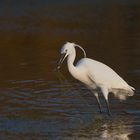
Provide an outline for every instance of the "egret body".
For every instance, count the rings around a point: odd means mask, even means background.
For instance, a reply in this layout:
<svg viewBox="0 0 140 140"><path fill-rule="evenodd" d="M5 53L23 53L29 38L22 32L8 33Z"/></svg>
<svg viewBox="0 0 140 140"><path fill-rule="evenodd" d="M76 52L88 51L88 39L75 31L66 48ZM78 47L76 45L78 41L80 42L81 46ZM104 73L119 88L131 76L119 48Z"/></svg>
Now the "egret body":
<svg viewBox="0 0 140 140"><path fill-rule="evenodd" d="M108 96L110 92L115 93L113 94L121 100L125 100L127 96L133 96L134 92L134 88L129 85L112 69L108 66L100 62L86 57L86 54L83 48L80 46L74 43L67 42L67 43L62 46L61 51L62 56L59 62L58 70L65 59L66 57L67 59L67 61L68 69L71 75L76 79L80 81L86 85L94 94L98 103L98 105L101 113L102 111L101 106L98 94L101 91L105 99L107 106L109 115L110 114L111 114L108 101ZM80 59L74 67L74 62L76 55L75 47L79 47L84 53L84 58Z"/></svg>

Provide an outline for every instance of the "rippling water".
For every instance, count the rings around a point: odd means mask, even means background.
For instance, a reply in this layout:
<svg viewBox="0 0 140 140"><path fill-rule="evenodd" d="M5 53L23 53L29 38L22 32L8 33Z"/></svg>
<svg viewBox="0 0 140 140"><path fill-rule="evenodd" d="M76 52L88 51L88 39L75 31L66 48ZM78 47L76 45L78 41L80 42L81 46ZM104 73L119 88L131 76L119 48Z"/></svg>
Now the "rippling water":
<svg viewBox="0 0 140 140"><path fill-rule="evenodd" d="M60 0L59 2L54 0L50 1L41 0L37 2L31 1L24 1L11 0L0 2L0 111L0 139L14 139L57 140L99 140L103 139L110 140L118 140L140 139L140 121L140 85L140 25L140 2L135 0L131 1L120 0L116 1L94 1L90 0L84 1L67 1ZM56 72L55 69L59 56L59 50L66 41L70 41L75 42L84 47L87 53L88 57L98 60L105 63L111 67L125 79L128 83L136 88L135 96L134 96L123 102L121 102L112 96L109 99L113 117L108 117L106 113L100 114L94 97L81 83L73 79L67 70L66 63L64 63L60 72ZM101 97L104 108L104 112L107 112L103 98ZM83 56L78 49L78 59Z"/></svg>

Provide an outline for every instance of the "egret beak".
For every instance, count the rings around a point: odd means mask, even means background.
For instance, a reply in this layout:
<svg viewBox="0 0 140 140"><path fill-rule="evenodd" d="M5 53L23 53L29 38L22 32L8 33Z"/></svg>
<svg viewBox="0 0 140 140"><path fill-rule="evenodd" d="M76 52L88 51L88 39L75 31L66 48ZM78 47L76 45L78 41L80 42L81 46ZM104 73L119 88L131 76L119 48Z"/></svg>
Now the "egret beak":
<svg viewBox="0 0 140 140"><path fill-rule="evenodd" d="M67 55L68 54L64 53L61 55L61 57L58 63L57 69L60 69L61 65L65 59Z"/></svg>

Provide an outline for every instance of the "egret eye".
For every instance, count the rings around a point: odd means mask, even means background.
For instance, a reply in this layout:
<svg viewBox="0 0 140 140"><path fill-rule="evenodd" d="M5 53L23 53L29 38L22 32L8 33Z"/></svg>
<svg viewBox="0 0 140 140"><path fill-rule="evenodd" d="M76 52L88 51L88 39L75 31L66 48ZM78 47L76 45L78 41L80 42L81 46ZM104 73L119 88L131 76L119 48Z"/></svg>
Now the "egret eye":
<svg viewBox="0 0 140 140"><path fill-rule="evenodd" d="M67 53L67 49L66 48L65 53Z"/></svg>

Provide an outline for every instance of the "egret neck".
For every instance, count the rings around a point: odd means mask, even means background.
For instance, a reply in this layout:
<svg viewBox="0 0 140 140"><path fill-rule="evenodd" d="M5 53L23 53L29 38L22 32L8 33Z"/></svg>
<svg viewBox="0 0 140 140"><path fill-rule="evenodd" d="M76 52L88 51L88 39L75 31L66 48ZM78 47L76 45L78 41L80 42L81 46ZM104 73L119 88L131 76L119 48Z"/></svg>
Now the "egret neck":
<svg viewBox="0 0 140 140"><path fill-rule="evenodd" d="M69 71L72 75L74 77L77 79L77 77L79 74L78 75L78 71L76 67L75 65L74 67L74 62L76 55L75 49L74 48L73 53L69 54L67 60L68 69Z"/></svg>

